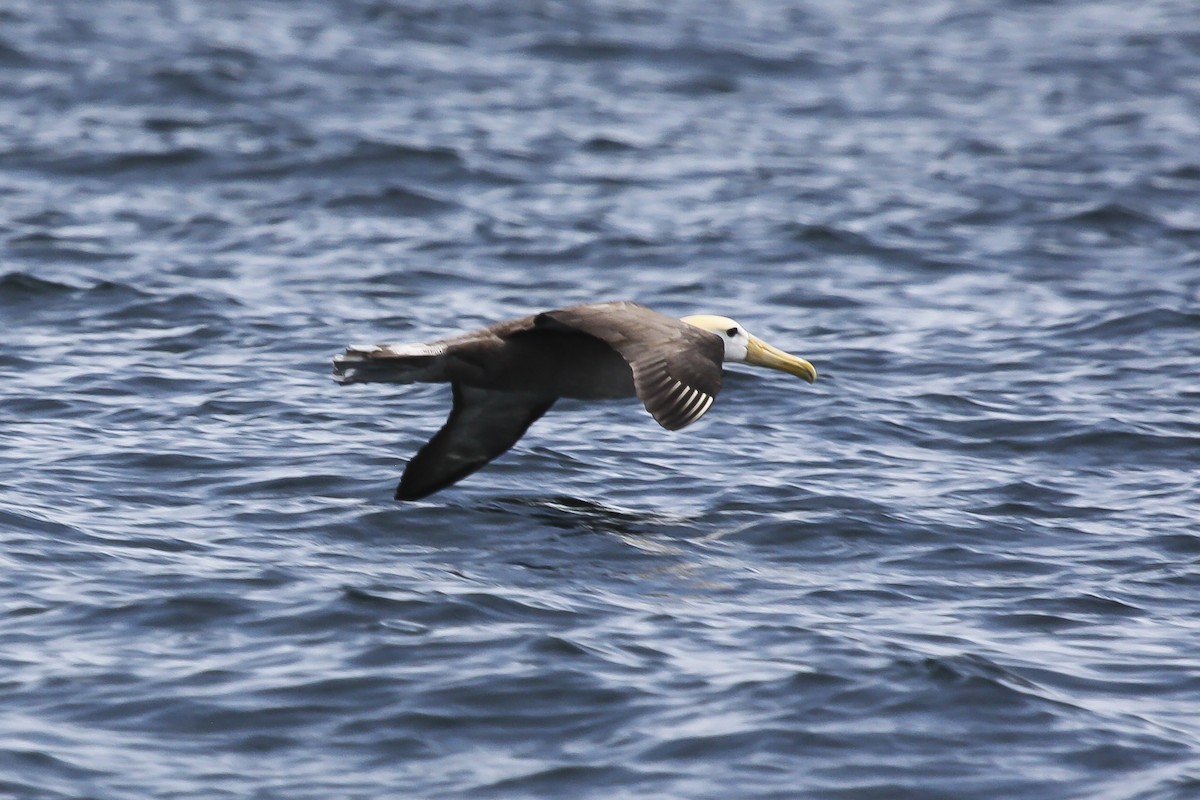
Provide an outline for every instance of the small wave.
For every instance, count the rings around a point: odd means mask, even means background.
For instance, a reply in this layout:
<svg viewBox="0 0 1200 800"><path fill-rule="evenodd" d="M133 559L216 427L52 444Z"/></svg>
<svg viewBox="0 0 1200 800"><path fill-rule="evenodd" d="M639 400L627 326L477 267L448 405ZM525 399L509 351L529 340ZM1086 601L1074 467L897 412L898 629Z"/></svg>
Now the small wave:
<svg viewBox="0 0 1200 800"><path fill-rule="evenodd" d="M581 148L585 151L593 153L618 153L639 150L638 146L619 138L607 136L593 136L582 143Z"/></svg>
<svg viewBox="0 0 1200 800"><path fill-rule="evenodd" d="M1020 631L1052 632L1090 624L1088 621L1061 615L1034 612L1022 613L1003 612L989 616L989 625L999 628Z"/></svg>
<svg viewBox="0 0 1200 800"><path fill-rule="evenodd" d="M811 248L813 253L819 255L831 254L885 256L890 263L913 268L943 270L954 265L924 256L904 247L883 243L869 236L831 225L788 222L779 226L780 234Z"/></svg>
<svg viewBox="0 0 1200 800"><path fill-rule="evenodd" d="M223 322L229 315L231 307L239 307L243 304L236 298L231 296L214 297L188 292L184 292L165 297L156 297L110 309L104 316L105 319L127 322L135 321L140 322L153 321L170 323L175 326L185 322L206 321L216 321Z"/></svg>
<svg viewBox="0 0 1200 800"><path fill-rule="evenodd" d="M974 513L985 515L1014 515L1032 518L1057 518L1063 516L1074 516L1087 513L1088 509L1076 509L1073 504L1078 500L1076 495L1024 480L1018 480L995 489L989 495L1000 498L1000 502L986 507L975 509Z"/></svg>
<svg viewBox="0 0 1200 800"><path fill-rule="evenodd" d="M128 253L111 250L106 242L100 239L67 237L40 231L16 236L9 239L8 243L11 248L25 256L49 260L71 261L79 263L98 262L128 258Z"/></svg>
<svg viewBox="0 0 1200 800"><path fill-rule="evenodd" d="M1086 226L1103 228L1107 230L1123 231L1153 227L1162 227L1162 223L1149 214L1119 202L1106 202L1054 217L1050 221L1057 223L1072 223Z"/></svg>
<svg viewBox="0 0 1200 800"><path fill-rule="evenodd" d="M43 303L52 300L62 299L67 300L77 296L86 296L93 300L103 297L109 302L122 299L130 299L145 296L143 292L121 282L102 280L87 286L80 286L38 277L22 271L13 271L0 276L0 305L21 306L35 299Z"/></svg>
<svg viewBox="0 0 1200 800"><path fill-rule="evenodd" d="M225 625L252 610L252 605L242 598L231 594L190 594L180 593L168 596L149 597L111 606L94 606L88 610L85 621L93 625L106 625L118 622L136 625L140 627L191 630L212 625Z"/></svg>
<svg viewBox="0 0 1200 800"><path fill-rule="evenodd" d="M800 288L790 288L769 295L765 298L770 303L789 308L842 309L863 308L867 303L845 294L833 294L815 291L806 287Z"/></svg>
<svg viewBox="0 0 1200 800"><path fill-rule="evenodd" d="M332 209L344 209L385 214L397 214L407 216L427 216L448 211L458 207L455 203L441 199L431 195L401 187L389 187L377 192L342 194L326 201L325 206Z"/></svg>
<svg viewBox="0 0 1200 800"><path fill-rule="evenodd" d="M157 133L173 133L183 130L196 129L206 127L212 123L206 118L171 116L149 116L142 121L142 125L146 130Z"/></svg>
<svg viewBox="0 0 1200 800"><path fill-rule="evenodd" d="M1200 437L1123 429L1106 428L1083 431L1058 437L1051 444L1056 448L1082 458L1090 459L1097 463L1117 459L1126 459L1132 454L1140 454L1144 459L1144 464L1173 465L1184 467L1194 463L1194 455L1200 447Z"/></svg>
<svg viewBox="0 0 1200 800"><path fill-rule="evenodd" d="M26 298L77 291L79 287L41 278L22 272L9 272L0 277L0 300L18 300Z"/></svg>
<svg viewBox="0 0 1200 800"><path fill-rule="evenodd" d="M547 37L526 47L524 51L536 57L562 61L627 61L652 64L657 68L685 69L691 71L699 67L724 76L740 73L786 76L812 75L822 66L817 59L807 54L792 52L771 53L769 48L761 47L752 53L733 46L724 48L695 45L673 45L663 46L647 43L599 38L579 37L573 38Z"/></svg>
<svg viewBox="0 0 1200 800"><path fill-rule="evenodd" d="M352 150L344 155L330 160L331 163L350 164L371 164L414 165L435 168L464 168L464 161L459 152L453 148L444 146L424 146L368 140L361 140L354 144Z"/></svg>
<svg viewBox="0 0 1200 800"><path fill-rule="evenodd" d="M1019 601L1017 605L1030 611L1035 610L1048 613L1083 616L1094 620L1099 619L1135 617L1144 616L1145 612L1142 608L1115 598L1088 593L1083 593L1068 596L1032 597Z"/></svg>
<svg viewBox="0 0 1200 800"><path fill-rule="evenodd" d="M21 531L64 538L74 538L80 534L80 530L74 527L31 511L20 511L9 509L0 509L0 527L7 531Z"/></svg>
<svg viewBox="0 0 1200 800"><path fill-rule="evenodd" d="M209 151L196 147L179 147L161 151L132 152L82 155L57 159L47 166L60 173L84 176L114 176L128 173L151 172L158 178L163 171L192 166L209 159Z"/></svg>
<svg viewBox="0 0 1200 800"><path fill-rule="evenodd" d="M209 52L198 56L186 56L169 66L156 69L152 74L152 79L163 89L173 94L182 94L205 100L220 100L235 96L244 90L258 60L252 53L231 48L209 48Z"/></svg>
<svg viewBox="0 0 1200 800"><path fill-rule="evenodd" d="M1165 175L1170 178L1189 181L1200 181L1200 164L1195 164L1190 163L1180 165L1166 171Z"/></svg>
<svg viewBox="0 0 1200 800"><path fill-rule="evenodd" d="M1106 316L1098 320L1093 317L1082 318L1051 329L1068 336L1099 340L1114 338L1124 338L1174 329L1187 331L1200 329L1200 313L1165 307L1157 307L1133 312Z"/></svg>
<svg viewBox="0 0 1200 800"><path fill-rule="evenodd" d="M737 92L740 87L739 81L733 76L714 72L691 76L669 84L665 88L669 91L679 94L697 96L712 94L731 94Z"/></svg>
<svg viewBox="0 0 1200 800"><path fill-rule="evenodd" d="M10 68L17 67L22 67L31 64L33 60L24 52L6 40L0 39L0 67Z"/></svg>
<svg viewBox="0 0 1200 800"><path fill-rule="evenodd" d="M1200 533L1191 534L1175 533L1168 533L1152 537L1151 541L1162 551L1176 555L1193 556L1200 556Z"/></svg>
<svg viewBox="0 0 1200 800"><path fill-rule="evenodd" d="M477 181L501 184L512 183L511 179L497 172L469 167L461 154L454 148L434 145L428 146L360 139L345 147L329 152L305 152L295 155L289 152L273 162L263 158L257 159L255 165L235 168L229 172L232 177L271 177L289 175L360 175L372 177L383 175L407 181L422 181L438 185Z"/></svg>
<svg viewBox="0 0 1200 800"><path fill-rule="evenodd" d="M1004 694L1025 697L1027 690L1037 688L1034 683L1021 677L984 656L972 652L957 655L926 657L918 660L898 659L897 666L904 672L927 677L936 683L948 687L975 687L997 691Z"/></svg>
<svg viewBox="0 0 1200 800"><path fill-rule="evenodd" d="M829 225L789 222L781 226L781 232L789 236L796 241L816 245L828 252L869 252L877 248L867 237L848 230Z"/></svg>
<svg viewBox="0 0 1200 800"><path fill-rule="evenodd" d="M519 796L575 796L582 786L597 788L607 786L617 787L636 784L643 776L638 772L625 767L613 765L596 766L590 765L564 765L537 770L521 775L504 778L475 787L471 794L479 792L492 796L496 793Z"/></svg>

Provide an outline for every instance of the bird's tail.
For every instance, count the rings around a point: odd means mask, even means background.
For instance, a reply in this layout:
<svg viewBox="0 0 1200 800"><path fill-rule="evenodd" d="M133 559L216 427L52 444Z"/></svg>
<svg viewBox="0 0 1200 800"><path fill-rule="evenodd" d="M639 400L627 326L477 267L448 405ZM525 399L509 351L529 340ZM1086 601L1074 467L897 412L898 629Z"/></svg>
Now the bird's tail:
<svg viewBox="0 0 1200 800"><path fill-rule="evenodd" d="M441 380L437 374L444 347L430 344L399 344L395 345L349 345L344 353L333 358L333 380L340 384L379 382L404 384L417 382Z"/></svg>

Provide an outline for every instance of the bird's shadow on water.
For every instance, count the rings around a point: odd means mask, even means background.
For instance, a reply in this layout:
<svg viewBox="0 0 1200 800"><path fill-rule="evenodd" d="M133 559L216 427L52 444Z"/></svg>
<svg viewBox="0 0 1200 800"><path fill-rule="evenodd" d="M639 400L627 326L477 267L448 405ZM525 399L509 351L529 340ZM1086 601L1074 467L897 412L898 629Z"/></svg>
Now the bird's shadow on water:
<svg viewBox="0 0 1200 800"><path fill-rule="evenodd" d="M485 506L487 510L511 513L533 517L552 526L579 533L591 531L629 535L647 535L691 524L688 517L655 511L644 511L608 505L588 499L561 494L540 496L513 496L496 498Z"/></svg>
<svg viewBox="0 0 1200 800"><path fill-rule="evenodd" d="M705 530L711 526L702 515L686 515L624 508L561 494L554 495L495 498L486 505L487 512L508 516L540 530L538 542L527 541L508 550L506 559L511 566L553 573L560 580L567 578L590 585L602 577L604 585L614 580L629 581L637 587L635 594L649 595L688 596L728 589L731 584L723 577L723 570L714 566L723 560L706 543L720 537ZM561 532L557 545L546 540L546 533L552 530Z"/></svg>
<svg viewBox="0 0 1200 800"><path fill-rule="evenodd" d="M645 553L661 555L681 555L695 546L718 540L736 531L724 526L714 530L711 521L702 514L667 513L661 510L641 510L616 506L567 495L499 497L486 505L485 510L506 515L515 515L564 532L564 538L600 534Z"/></svg>

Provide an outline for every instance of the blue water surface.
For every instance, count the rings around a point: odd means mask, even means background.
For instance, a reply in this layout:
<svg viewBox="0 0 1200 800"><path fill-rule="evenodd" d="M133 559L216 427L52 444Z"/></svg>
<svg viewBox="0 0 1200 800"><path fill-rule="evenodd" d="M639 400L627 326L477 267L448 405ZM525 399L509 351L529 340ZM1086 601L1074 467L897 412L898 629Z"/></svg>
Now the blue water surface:
<svg viewBox="0 0 1200 800"><path fill-rule="evenodd" d="M955 798L1186 800L1200 795L1200 13L1186 0L1058 2L463 1L8 0L0 13L0 796L23 800L193 798ZM446 387L335 386L328 361L347 341L419 341L562 304L632 298L670 314L721 313L818 366L818 383L734 366L705 420L676 435L660 429L637 402L561 402L507 455L460 485L413 504L390 499L405 462L446 417Z"/></svg>

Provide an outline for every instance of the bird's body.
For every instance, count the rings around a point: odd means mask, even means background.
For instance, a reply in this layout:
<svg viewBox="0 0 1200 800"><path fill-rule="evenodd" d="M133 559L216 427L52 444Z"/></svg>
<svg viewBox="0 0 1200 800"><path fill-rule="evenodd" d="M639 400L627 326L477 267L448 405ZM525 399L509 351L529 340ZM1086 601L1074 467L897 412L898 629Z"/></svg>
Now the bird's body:
<svg viewBox="0 0 1200 800"><path fill-rule="evenodd" d="M593 400L638 396L661 426L675 431L692 423L707 411L721 387L721 364L728 359L774 367L813 381L816 372L807 361L779 351L749 335L729 318L702 316L674 319L633 302L582 305L540 313L427 344L352 346L334 360L334 378L339 382L450 383L454 391L454 407L446 424L410 462L397 490L396 499L418 499L464 478L510 448L559 397Z"/></svg>

